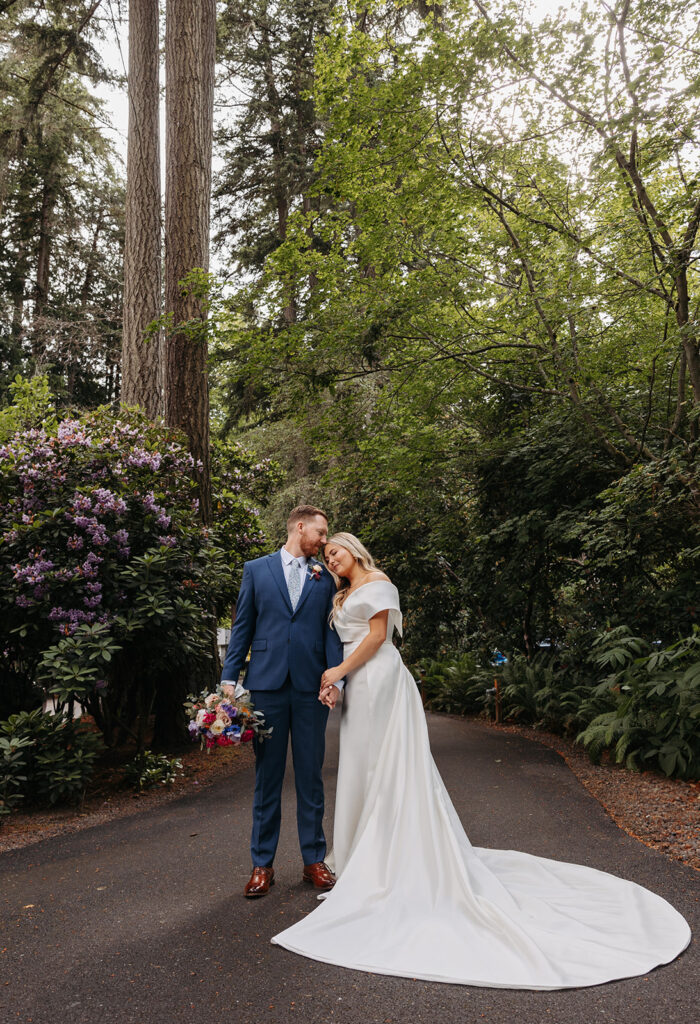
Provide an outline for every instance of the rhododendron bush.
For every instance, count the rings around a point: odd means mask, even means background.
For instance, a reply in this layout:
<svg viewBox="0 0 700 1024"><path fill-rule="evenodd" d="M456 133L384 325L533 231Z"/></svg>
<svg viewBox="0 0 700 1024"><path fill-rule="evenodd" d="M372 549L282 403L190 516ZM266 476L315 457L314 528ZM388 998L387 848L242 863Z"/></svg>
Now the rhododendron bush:
<svg viewBox="0 0 700 1024"><path fill-rule="evenodd" d="M156 720L181 715L182 694L202 687L215 673L213 633L216 620L234 600L244 558L259 554L263 539L251 501L263 499L272 478L268 464L254 464L238 445L217 445L213 454L216 522L209 530L200 523L191 459L182 436L154 425L136 412L118 414L100 410L44 428L21 429L0 446L0 649L0 719L19 709L36 706L48 690L64 705L77 700L93 714L108 743L131 734L141 741L150 712L155 709Z"/></svg>

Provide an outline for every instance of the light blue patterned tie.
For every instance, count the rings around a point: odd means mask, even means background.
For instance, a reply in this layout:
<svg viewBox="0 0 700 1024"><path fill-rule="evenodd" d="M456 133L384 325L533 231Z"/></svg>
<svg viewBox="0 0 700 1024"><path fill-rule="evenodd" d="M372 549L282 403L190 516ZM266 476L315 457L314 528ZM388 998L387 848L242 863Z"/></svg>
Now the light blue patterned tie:
<svg viewBox="0 0 700 1024"><path fill-rule="evenodd" d="M296 559L291 562L288 583L289 595L293 611L296 607L301 593L301 581L299 572L300 562Z"/></svg>

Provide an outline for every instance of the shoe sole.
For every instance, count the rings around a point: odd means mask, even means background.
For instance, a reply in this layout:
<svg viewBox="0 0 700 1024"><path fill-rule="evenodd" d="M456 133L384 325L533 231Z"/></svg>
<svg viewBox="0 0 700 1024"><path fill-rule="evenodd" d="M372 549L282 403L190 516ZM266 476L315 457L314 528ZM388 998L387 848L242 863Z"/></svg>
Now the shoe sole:
<svg viewBox="0 0 700 1024"><path fill-rule="evenodd" d="M303 882L312 885L321 891L329 891L335 886L335 882L328 885L317 885L312 878L304 875L303 878Z"/></svg>

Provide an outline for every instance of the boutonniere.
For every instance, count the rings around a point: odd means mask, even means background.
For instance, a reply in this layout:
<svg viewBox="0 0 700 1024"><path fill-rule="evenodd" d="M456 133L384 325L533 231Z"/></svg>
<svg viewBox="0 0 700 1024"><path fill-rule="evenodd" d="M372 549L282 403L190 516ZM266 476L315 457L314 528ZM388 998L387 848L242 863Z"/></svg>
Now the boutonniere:
<svg viewBox="0 0 700 1024"><path fill-rule="evenodd" d="M318 563L312 563L309 569L309 577L317 581L321 578L322 570L322 566Z"/></svg>

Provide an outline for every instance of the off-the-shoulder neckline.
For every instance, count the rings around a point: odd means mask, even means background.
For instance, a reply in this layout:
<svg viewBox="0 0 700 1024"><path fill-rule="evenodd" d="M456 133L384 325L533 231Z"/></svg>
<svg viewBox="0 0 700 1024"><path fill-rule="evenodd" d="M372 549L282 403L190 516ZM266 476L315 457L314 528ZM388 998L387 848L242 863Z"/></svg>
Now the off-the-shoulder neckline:
<svg viewBox="0 0 700 1024"><path fill-rule="evenodd" d="M354 590L349 594L347 599L355 594L365 587L370 585L383 583L384 584L388 584L392 586L395 586L390 580L386 579L379 580L373 580L361 585Z"/></svg>

